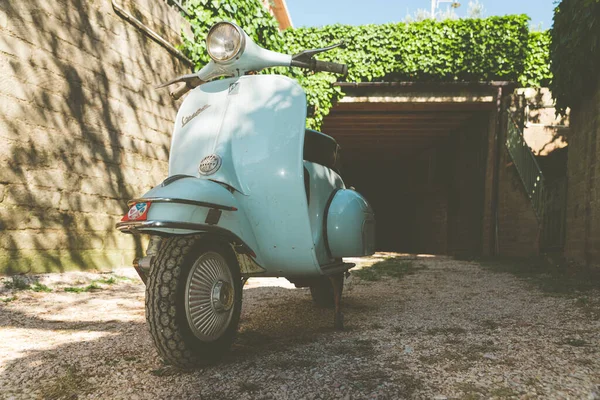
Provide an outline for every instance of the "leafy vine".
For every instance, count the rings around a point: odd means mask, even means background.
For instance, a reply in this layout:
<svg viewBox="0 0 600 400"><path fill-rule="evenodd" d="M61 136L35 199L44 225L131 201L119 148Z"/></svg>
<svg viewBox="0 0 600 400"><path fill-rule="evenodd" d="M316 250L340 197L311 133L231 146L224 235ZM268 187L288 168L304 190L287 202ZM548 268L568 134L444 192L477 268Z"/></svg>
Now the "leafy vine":
<svg viewBox="0 0 600 400"><path fill-rule="evenodd" d="M343 94L340 88L332 85L335 81L343 80L355 82L372 81L482 81L503 80L516 81L523 85L536 86L548 83L551 78L548 53L549 35L544 32L529 32L528 24L529 18L525 15L440 21L427 20L414 23L396 23L354 26L344 25L290 29L280 32L276 21L267 11L260 0L194 0L189 6L194 37L184 37L184 51L199 68L208 61L204 40L209 29L215 22L226 20L238 23L260 46L289 54L294 54L306 49L322 47L341 41L346 42L345 46L319 55L319 59L348 64L348 76L344 78L329 74L283 69L277 71L297 79L307 93L308 113L307 126L318 129L332 106Z"/></svg>
<svg viewBox="0 0 600 400"><path fill-rule="evenodd" d="M600 77L600 0L564 0L555 8L554 23L551 32L550 57L551 61L551 71L554 77L550 85L556 104L557 111L564 114L567 107L574 106L595 87Z"/></svg>

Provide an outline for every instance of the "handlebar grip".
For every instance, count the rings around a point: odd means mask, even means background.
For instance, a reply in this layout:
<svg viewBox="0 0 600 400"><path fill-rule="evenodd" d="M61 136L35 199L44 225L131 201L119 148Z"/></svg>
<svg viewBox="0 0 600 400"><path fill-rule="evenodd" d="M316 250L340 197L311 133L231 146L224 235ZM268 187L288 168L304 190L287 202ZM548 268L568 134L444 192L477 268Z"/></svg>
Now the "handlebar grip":
<svg viewBox="0 0 600 400"><path fill-rule="evenodd" d="M338 74L347 75L348 71L348 68L346 64L341 64L333 62L315 60L315 65L314 70L317 72L321 71L334 73Z"/></svg>
<svg viewBox="0 0 600 400"><path fill-rule="evenodd" d="M185 83L181 85L178 88L171 92L170 91L170 96L175 100L179 99L189 91L193 88L190 87Z"/></svg>

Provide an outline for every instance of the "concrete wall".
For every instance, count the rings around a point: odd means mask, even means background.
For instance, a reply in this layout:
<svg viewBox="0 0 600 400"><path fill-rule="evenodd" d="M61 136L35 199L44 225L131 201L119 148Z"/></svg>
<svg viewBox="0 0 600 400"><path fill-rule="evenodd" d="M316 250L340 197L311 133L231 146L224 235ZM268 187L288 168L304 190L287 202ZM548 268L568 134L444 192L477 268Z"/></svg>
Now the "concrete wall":
<svg viewBox="0 0 600 400"><path fill-rule="evenodd" d="M191 68L116 14L109 0L0 1L0 163L0 272L61 270L73 268L104 269L131 263L134 254L142 249L141 241L115 232L114 225L126 209L126 200L141 194L166 176L171 127L176 113L176 104L169 99L168 92L153 90L153 85L177 75L189 72ZM183 21L178 12L159 0L117 0L122 7L172 42L177 41Z"/></svg>
<svg viewBox="0 0 600 400"><path fill-rule="evenodd" d="M600 149L600 82L592 95L583 98L581 102L571 110L571 133L569 142L568 169L567 223L565 254L567 258L589 265L600 265L600 162L598 162L598 153Z"/></svg>

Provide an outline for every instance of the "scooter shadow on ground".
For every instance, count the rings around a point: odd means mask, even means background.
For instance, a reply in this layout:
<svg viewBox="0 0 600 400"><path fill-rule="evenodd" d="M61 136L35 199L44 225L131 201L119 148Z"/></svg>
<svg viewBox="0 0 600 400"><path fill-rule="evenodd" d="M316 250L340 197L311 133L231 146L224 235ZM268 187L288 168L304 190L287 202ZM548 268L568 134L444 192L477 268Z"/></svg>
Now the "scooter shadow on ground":
<svg viewBox="0 0 600 400"><path fill-rule="evenodd" d="M114 319L110 320L54 320L42 318L31 314L16 310L10 310L10 316L0 315L0 328L9 328L30 329L56 331L88 331L111 332L119 332L127 328L133 322L127 321L122 321Z"/></svg>
<svg viewBox="0 0 600 400"><path fill-rule="evenodd" d="M257 287L244 290L244 296L251 297L252 301L244 303L239 331L230 353L225 356L221 363L234 363L242 361L249 361L257 355L265 355L265 353L284 353L293 352L294 347L315 342L326 336L339 337L365 329L363 323L368 322L369 316L377 307L376 301L365 303L364 299L353 298L351 291L344 298L344 309L348 320L343 331L335 330L332 323L334 312L333 308L318 308L312 301L308 289L292 289L280 287Z"/></svg>

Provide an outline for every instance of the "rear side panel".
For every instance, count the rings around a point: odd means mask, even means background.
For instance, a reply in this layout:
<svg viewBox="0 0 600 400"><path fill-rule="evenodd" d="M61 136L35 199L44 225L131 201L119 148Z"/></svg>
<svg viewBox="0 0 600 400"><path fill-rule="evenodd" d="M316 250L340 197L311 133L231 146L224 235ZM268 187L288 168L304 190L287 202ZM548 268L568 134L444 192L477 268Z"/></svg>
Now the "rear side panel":
<svg viewBox="0 0 600 400"><path fill-rule="evenodd" d="M336 189L344 188L344 183L338 174L332 170L319 164L306 161L304 163L306 169L309 173L309 196L310 194L309 212L313 238L317 255L320 265L325 265L334 261L327 252L324 235L325 230L324 221L325 213L331 196Z"/></svg>
<svg viewBox="0 0 600 400"><path fill-rule="evenodd" d="M334 258L345 257L356 257L372 255L375 251L375 219L373 211L371 207L364 197L354 190L341 189L336 192L330 206L327 216L327 238L328 244L331 254Z"/></svg>

